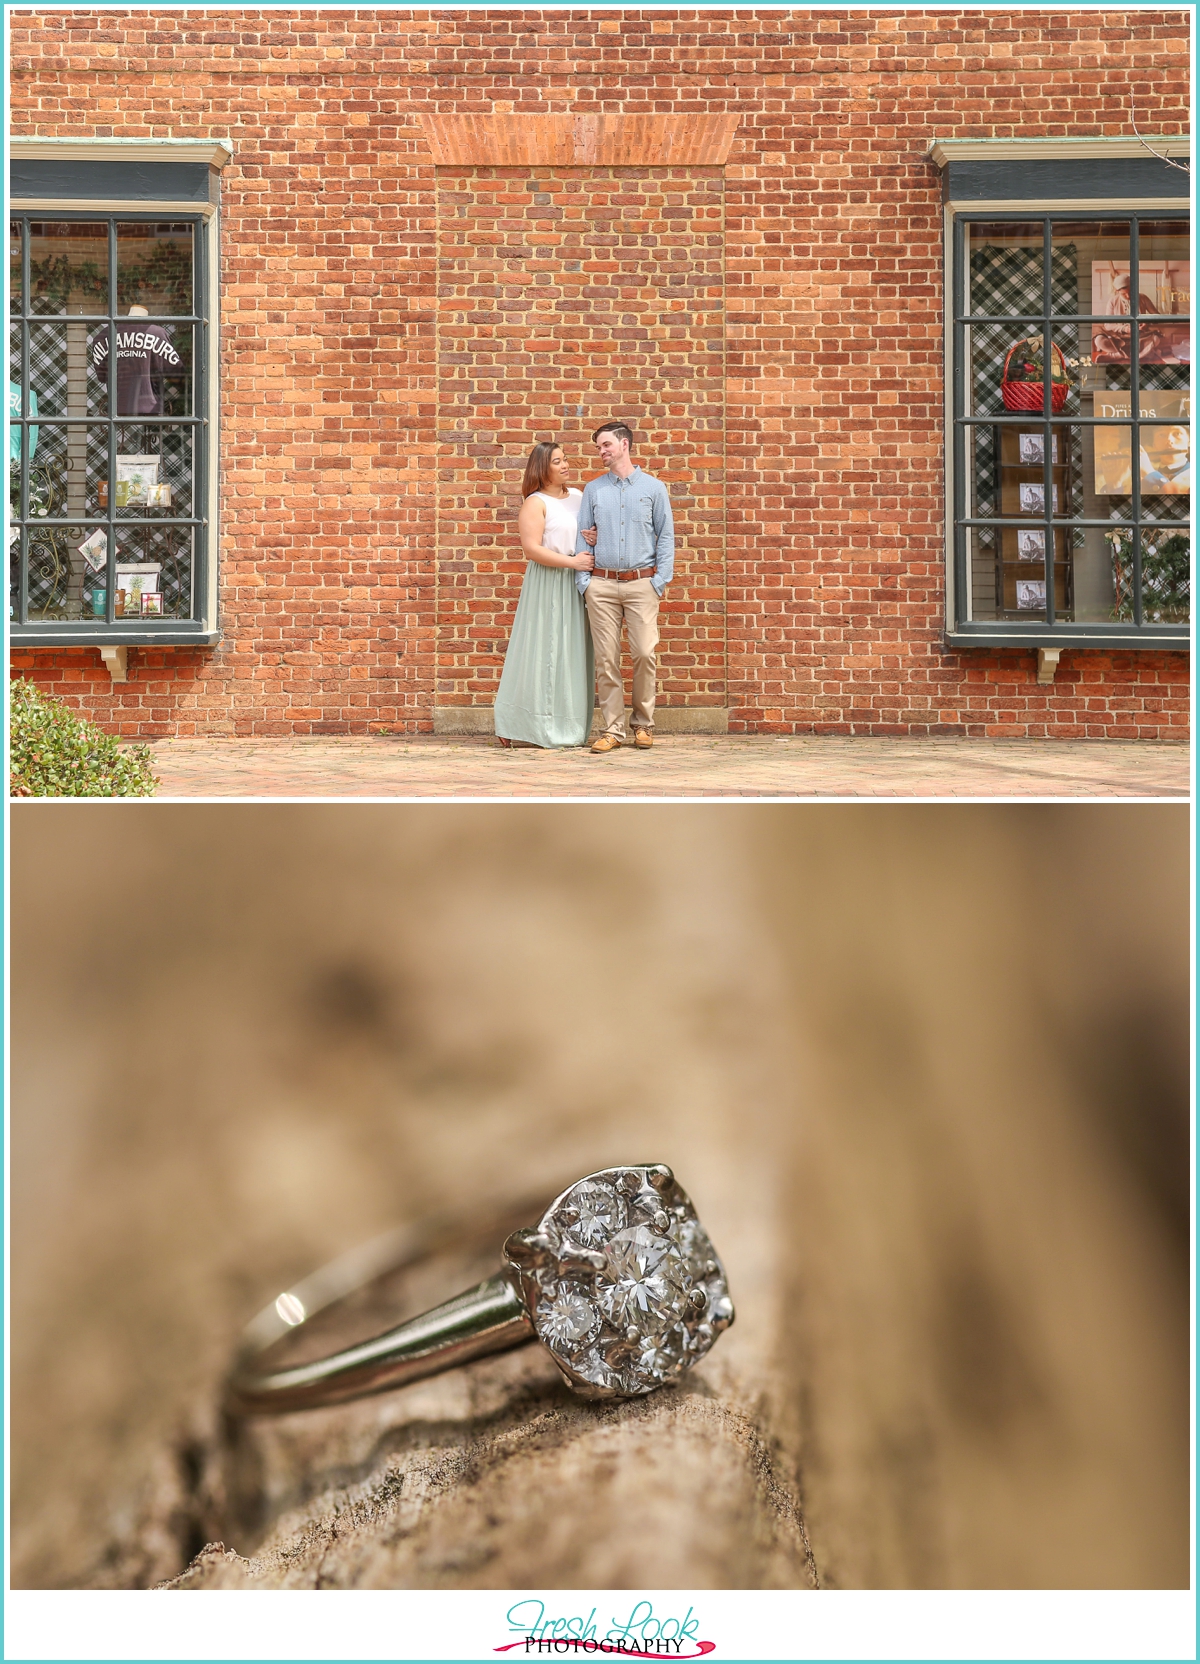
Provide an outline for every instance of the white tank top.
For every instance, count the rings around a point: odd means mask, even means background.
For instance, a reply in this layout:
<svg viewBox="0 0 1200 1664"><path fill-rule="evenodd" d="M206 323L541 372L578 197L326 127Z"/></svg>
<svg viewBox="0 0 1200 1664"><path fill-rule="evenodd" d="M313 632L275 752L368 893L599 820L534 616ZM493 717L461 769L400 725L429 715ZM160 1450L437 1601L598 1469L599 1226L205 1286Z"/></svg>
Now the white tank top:
<svg viewBox="0 0 1200 1664"><path fill-rule="evenodd" d="M569 487L566 499L553 497L543 492L535 493L546 505L546 517L544 533L542 539L543 545L556 553L567 555L574 553L579 512L582 500L582 491Z"/></svg>

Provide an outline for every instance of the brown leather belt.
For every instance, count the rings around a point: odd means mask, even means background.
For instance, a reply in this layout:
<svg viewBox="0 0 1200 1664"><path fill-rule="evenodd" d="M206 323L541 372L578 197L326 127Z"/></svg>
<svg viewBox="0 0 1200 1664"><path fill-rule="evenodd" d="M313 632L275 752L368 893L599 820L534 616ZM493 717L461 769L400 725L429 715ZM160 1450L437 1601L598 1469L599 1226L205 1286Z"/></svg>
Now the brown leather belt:
<svg viewBox="0 0 1200 1664"><path fill-rule="evenodd" d="M630 581L654 576L656 568L649 567L629 570L619 570L595 568L590 575L594 578L603 578L615 581Z"/></svg>

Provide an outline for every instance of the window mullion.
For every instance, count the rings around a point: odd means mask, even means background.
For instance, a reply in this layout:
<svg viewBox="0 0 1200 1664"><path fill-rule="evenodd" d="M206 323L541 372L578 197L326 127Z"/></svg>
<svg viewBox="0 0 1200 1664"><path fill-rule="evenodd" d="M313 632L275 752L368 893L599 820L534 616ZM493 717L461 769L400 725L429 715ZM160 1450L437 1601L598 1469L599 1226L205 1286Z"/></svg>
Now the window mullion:
<svg viewBox="0 0 1200 1664"><path fill-rule="evenodd" d="M29 495L29 474L31 463L31 452L28 420L22 422L18 506L21 529L18 556L18 620L22 625L28 621ZM29 331L30 289L29 220L22 219L22 241L21 363L20 368L22 389L21 412L23 418L28 418L30 397Z"/></svg>
<svg viewBox="0 0 1200 1664"><path fill-rule="evenodd" d="M193 238L193 281L192 312L201 320L188 326L192 331L191 361L192 365L191 416L200 419L200 425L191 428L193 484L192 517L201 523L190 530L190 614L197 617L198 597L208 595L207 564L209 559L208 486L210 464L207 393L207 366L208 332L207 227L198 225Z"/></svg>
<svg viewBox="0 0 1200 1664"><path fill-rule="evenodd" d="M1139 220L1135 214L1130 222L1130 280L1131 302L1130 376L1131 390L1130 397L1132 425L1130 433L1131 451L1130 459L1133 531L1133 580L1134 626L1140 629L1143 622L1141 539L1140 351L1140 322Z"/></svg>
<svg viewBox="0 0 1200 1664"><path fill-rule="evenodd" d="M963 524L966 512L967 447L970 436L962 420L969 402L969 377L967 339L968 326L957 320L952 324L952 408L954 423L952 462L953 553L955 580L955 618L960 621L970 615L967 575L968 567L967 548L968 534ZM969 310L970 302L965 254L965 228L961 218L955 217L952 228L952 277L954 304L952 311Z"/></svg>
<svg viewBox="0 0 1200 1664"><path fill-rule="evenodd" d="M108 484L106 494L107 519L105 621L110 627L115 621L116 579L116 429L117 351L116 325L117 305L117 234L115 216L109 216L107 221L108 233L108 283L109 313L106 324L109 336L107 371L108 394L107 403L107 454Z"/></svg>
<svg viewBox="0 0 1200 1664"><path fill-rule="evenodd" d="M1052 434L1054 341L1052 329L1052 220L1047 216L1042 220L1043 238L1042 399L1043 469L1043 520L1045 547L1044 572L1046 587L1045 619L1048 628L1053 628L1056 609L1055 582L1056 532L1054 525L1054 500Z"/></svg>

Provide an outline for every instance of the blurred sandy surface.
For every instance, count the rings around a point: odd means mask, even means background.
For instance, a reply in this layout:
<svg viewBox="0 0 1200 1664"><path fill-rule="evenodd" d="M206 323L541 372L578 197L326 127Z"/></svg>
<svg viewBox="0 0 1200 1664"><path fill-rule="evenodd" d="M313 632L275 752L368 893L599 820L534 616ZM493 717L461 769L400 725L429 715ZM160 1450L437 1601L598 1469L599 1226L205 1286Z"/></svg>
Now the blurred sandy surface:
<svg viewBox="0 0 1200 1664"><path fill-rule="evenodd" d="M198 1546L196 1497L218 1383L239 1325L277 1291L342 1249L406 1219L448 1211L467 1219L614 1161L671 1161L726 1259L740 1315L693 1391L606 1421L564 1461L611 1473L611 1508L669 1519L673 1480L645 1466L666 1438L769 1452L775 1529L739 1518L762 1503L732 1456L707 1518L679 1488L691 1522L672 1570L699 1586L1133 1586L1186 1585L1188 1530L1187 812L1183 807L223 806L25 804L13 811L13 1584L143 1583L175 1575ZM337 1466L396 1462L405 1418L495 1416L527 1401L564 1426L577 1416L530 1351L344 1410L284 1419L254 1447L257 1539L231 1542L246 1555L312 1526ZM446 1544L472 1532L470 1473L418 1550L362 1540L343 1581L508 1586L504 1545L455 1561ZM560 1543L549 1587L626 1581L612 1513L609 1541ZM497 1507L525 1507L521 1463L508 1462Z"/></svg>

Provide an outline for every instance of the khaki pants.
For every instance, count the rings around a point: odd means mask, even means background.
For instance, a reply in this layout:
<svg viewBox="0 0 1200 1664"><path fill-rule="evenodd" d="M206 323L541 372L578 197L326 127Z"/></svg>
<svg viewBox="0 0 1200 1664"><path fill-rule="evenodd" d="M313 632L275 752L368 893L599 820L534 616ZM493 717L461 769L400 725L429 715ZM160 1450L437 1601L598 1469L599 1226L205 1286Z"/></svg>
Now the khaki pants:
<svg viewBox="0 0 1200 1664"><path fill-rule="evenodd" d="M624 697L621 670L621 625L624 620L633 667L632 727L653 729L656 682L656 658L659 598L649 577L625 582L592 577L585 594L594 650L598 699L604 732L624 737Z"/></svg>

